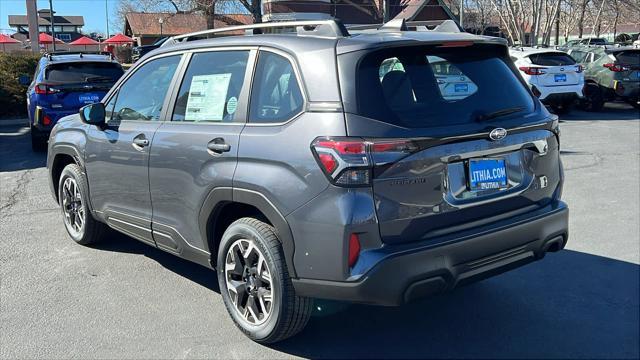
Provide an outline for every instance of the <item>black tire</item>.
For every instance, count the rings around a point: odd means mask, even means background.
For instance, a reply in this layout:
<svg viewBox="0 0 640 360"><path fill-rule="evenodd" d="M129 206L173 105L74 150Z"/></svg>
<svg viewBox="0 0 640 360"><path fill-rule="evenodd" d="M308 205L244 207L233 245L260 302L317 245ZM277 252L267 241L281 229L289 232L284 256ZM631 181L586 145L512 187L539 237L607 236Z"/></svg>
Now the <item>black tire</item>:
<svg viewBox="0 0 640 360"><path fill-rule="evenodd" d="M290 337L301 331L307 324L312 312L313 299L296 296L286 265L281 245L273 227L259 220L252 218L242 218L229 225L222 237L217 256L217 273L220 290L225 305L235 324L246 336L259 343L274 343ZM236 244L241 240L249 240L264 256L270 275L271 280L270 291L273 302L270 307L271 311L265 318L262 324L254 325L244 318L233 302L227 285L225 268L227 253L232 245Z"/></svg>
<svg viewBox="0 0 640 360"><path fill-rule="evenodd" d="M36 152L41 152L46 150L47 146L47 140L43 135L39 134L39 131L32 126L31 125L30 132L32 150Z"/></svg>
<svg viewBox="0 0 640 360"><path fill-rule="evenodd" d="M590 83L585 86L585 91L584 98L582 102L582 106L584 110L588 111L595 112L601 111L603 107L605 102L604 97L602 90L597 84Z"/></svg>
<svg viewBox="0 0 640 360"><path fill-rule="evenodd" d="M564 104L557 105L553 105L552 108L553 113L559 115L564 115L570 113L571 110L573 105L572 103L562 103Z"/></svg>
<svg viewBox="0 0 640 360"><path fill-rule="evenodd" d="M74 164L69 164L63 170L60 177L58 187L58 197L62 213L64 225L70 237L77 243L83 245L87 245L96 243L102 240L108 232L108 227L104 224L94 219L89 210L87 203L89 196L87 181L85 176L78 165ZM73 225L78 223L75 217L72 218L74 222L72 224L67 212L73 206L69 202L65 202L65 196L68 196L71 191L75 192L75 186L72 191L64 185L68 178L70 184L76 184L80 199L80 203L75 207L76 211L75 215L81 218L82 226L78 229ZM76 200L77 196L70 196Z"/></svg>

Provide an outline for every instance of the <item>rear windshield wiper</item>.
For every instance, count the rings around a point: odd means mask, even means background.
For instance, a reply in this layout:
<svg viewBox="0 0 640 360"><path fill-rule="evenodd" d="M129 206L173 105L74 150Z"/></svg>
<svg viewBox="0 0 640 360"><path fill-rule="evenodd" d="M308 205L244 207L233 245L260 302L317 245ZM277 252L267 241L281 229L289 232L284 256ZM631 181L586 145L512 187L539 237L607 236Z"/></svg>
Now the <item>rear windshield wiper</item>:
<svg viewBox="0 0 640 360"><path fill-rule="evenodd" d="M87 77L85 78L85 82L98 81L110 81L114 80L110 77L108 76L95 76L93 77Z"/></svg>
<svg viewBox="0 0 640 360"><path fill-rule="evenodd" d="M478 121L484 121L500 117L519 112L525 109L523 108L525 107L510 107L512 108L507 108L499 110L485 114L481 114L476 117L477 122Z"/></svg>

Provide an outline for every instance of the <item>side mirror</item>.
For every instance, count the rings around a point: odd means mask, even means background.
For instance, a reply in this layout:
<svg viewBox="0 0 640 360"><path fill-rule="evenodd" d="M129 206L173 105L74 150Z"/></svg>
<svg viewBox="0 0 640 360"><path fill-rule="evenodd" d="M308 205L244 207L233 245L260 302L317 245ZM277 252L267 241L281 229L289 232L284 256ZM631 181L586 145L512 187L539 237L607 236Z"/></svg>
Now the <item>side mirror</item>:
<svg viewBox="0 0 640 360"><path fill-rule="evenodd" d="M19 84L25 86L26 86L30 85L31 81L31 77L28 75L20 75L18 79Z"/></svg>
<svg viewBox="0 0 640 360"><path fill-rule="evenodd" d="M81 119L84 123L101 127L105 126L105 116L106 116L104 104L100 102L90 104L80 108L79 113Z"/></svg>

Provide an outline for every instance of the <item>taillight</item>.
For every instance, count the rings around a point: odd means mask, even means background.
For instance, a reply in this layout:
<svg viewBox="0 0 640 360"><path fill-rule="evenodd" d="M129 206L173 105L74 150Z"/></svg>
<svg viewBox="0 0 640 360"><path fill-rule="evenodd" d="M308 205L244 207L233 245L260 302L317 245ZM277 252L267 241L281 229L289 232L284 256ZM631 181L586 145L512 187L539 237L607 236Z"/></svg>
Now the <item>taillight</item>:
<svg viewBox="0 0 640 360"><path fill-rule="evenodd" d="M629 70L630 68L619 64L611 63L605 63L607 64L603 64L603 67L607 68L611 71L616 72L620 72Z"/></svg>
<svg viewBox="0 0 640 360"><path fill-rule="evenodd" d="M351 234L349 238L349 242L348 263L349 267L353 267L358 259L361 248L361 247L358 234Z"/></svg>
<svg viewBox="0 0 640 360"><path fill-rule="evenodd" d="M542 67L529 67L521 66L523 67L519 67L519 70L523 71L525 74L534 76L537 75L541 75L546 73L546 68Z"/></svg>
<svg viewBox="0 0 640 360"><path fill-rule="evenodd" d="M38 94L45 95L52 94L60 92L60 90L52 88L47 84L41 83L35 85L35 93Z"/></svg>
<svg viewBox="0 0 640 360"><path fill-rule="evenodd" d="M360 138L340 137L342 138L321 137L313 141L311 148L316 159L321 168L333 184L346 187L355 186L366 186L370 184L373 166L382 166L397 161L415 151L417 147L409 140L374 140L370 141Z"/></svg>
<svg viewBox="0 0 640 360"><path fill-rule="evenodd" d="M584 67L582 65L578 64L577 66L576 64L576 73L582 73L584 71Z"/></svg>

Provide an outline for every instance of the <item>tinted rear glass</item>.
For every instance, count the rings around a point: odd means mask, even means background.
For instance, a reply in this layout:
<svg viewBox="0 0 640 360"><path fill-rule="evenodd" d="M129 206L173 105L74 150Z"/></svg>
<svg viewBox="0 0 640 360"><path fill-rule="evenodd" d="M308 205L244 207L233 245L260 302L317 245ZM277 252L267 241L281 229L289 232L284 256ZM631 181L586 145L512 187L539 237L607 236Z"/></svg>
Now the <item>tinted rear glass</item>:
<svg viewBox="0 0 640 360"><path fill-rule="evenodd" d="M615 54L616 60L622 64L629 65L640 65L640 50L629 50L627 51L623 51Z"/></svg>
<svg viewBox="0 0 640 360"><path fill-rule="evenodd" d="M488 114L507 109L517 109L508 116L515 116L534 110L534 102L531 95L509 65L510 60L496 55L501 50L492 46L476 46L456 48L441 48L430 46L395 48L376 51L367 55L360 61L356 76L357 108L360 115L401 126L412 128L420 128L453 125L479 121Z"/></svg>
<svg viewBox="0 0 640 360"><path fill-rule="evenodd" d="M118 65L113 63L107 63L76 62L72 63L51 64L47 68L45 78L51 82L69 83L84 82L114 82L122 76L123 72L122 68Z"/></svg>
<svg viewBox="0 0 640 360"><path fill-rule="evenodd" d="M529 58L532 64L544 66L558 66L573 65L577 62L570 56L566 54L560 53L551 53L543 53L533 54L529 56Z"/></svg>

